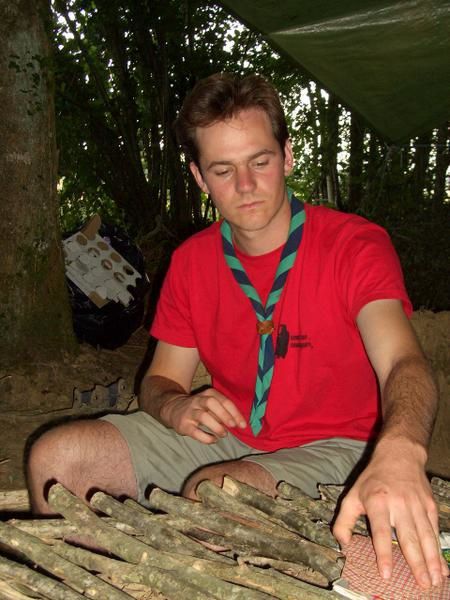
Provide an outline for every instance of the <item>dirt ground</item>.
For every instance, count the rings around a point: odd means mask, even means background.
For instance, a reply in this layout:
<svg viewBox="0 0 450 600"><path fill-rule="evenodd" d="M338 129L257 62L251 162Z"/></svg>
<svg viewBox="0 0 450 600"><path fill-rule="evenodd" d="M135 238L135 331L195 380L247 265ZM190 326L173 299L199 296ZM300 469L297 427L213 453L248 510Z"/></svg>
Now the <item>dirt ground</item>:
<svg viewBox="0 0 450 600"><path fill-rule="evenodd" d="M123 382L117 405L117 409L126 409L134 399L134 391L149 359L148 334L142 328L135 332L126 345L114 351L99 349L86 345L81 345L79 354L76 358L66 359L62 364L41 363L12 372L0 372L0 490L20 489L25 486L23 471L24 454L30 441L49 424L81 414L90 414L108 411L110 401L106 390L101 386L107 386L122 378ZM413 323L425 352L430 359L437 375L441 391L441 404L432 439L428 468L429 472L450 479L450 312L434 313L423 311L414 313ZM76 390L82 391L93 390L95 386L100 386L86 404L80 404ZM195 385L205 384L208 375L200 371Z"/></svg>

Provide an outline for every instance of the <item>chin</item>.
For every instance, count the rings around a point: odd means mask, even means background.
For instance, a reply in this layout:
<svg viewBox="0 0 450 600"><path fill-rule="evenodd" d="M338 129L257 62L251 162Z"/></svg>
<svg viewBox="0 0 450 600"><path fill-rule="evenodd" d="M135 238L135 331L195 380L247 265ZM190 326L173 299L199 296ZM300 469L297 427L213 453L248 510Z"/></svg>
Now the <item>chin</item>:
<svg viewBox="0 0 450 600"><path fill-rule="evenodd" d="M252 222L236 223L236 227L245 232L255 232L263 230L268 226L270 220L266 219L262 220L263 219L259 219Z"/></svg>

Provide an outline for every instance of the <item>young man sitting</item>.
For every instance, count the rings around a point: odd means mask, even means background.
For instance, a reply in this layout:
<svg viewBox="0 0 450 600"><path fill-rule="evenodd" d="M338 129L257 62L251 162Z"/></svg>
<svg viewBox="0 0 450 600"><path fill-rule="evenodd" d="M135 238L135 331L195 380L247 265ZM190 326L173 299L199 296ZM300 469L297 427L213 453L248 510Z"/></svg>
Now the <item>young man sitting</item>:
<svg viewBox="0 0 450 600"><path fill-rule="evenodd" d="M394 526L401 548L420 586L438 585L448 571L439 553L437 512L424 470L437 401L434 382L407 317L412 313L398 259L385 231L359 217L301 203L286 189L285 178L293 168L293 156L284 115L275 89L259 76L241 79L221 73L199 82L185 101L177 123L178 136L193 175L203 192L210 195L223 220L190 238L175 251L162 291L151 334L159 340L152 362L141 386L140 412L69 424L45 433L32 448L29 460L29 489L36 512L49 512L43 492L48 481L56 479L83 498L94 488L145 502L145 489L151 484L195 498L195 486L205 478L221 484L224 473L275 496L277 481L286 480L316 496L318 483L345 483L368 447L373 446L371 457L342 504L333 532L342 546L350 541L352 527L360 514L368 515L381 576L391 576L391 530ZM212 387L198 393L190 393L193 376L201 359L212 376Z"/></svg>

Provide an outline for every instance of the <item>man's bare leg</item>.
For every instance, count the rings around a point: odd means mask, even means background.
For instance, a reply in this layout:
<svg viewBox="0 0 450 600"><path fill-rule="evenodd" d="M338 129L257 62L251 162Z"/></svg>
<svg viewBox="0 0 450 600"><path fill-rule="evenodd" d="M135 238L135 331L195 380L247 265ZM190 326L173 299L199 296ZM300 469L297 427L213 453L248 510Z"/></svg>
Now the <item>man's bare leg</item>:
<svg viewBox="0 0 450 600"><path fill-rule="evenodd" d="M195 493L195 489L200 482L207 479L221 487L223 482L224 475L228 475L234 479L252 486L272 497L276 497L276 486L277 482L267 470L259 464L248 461L237 460L224 463L216 464L201 468L188 478L182 490L182 495L188 498L196 500L198 499Z"/></svg>
<svg viewBox="0 0 450 600"><path fill-rule="evenodd" d="M54 513L47 504L46 497L47 488L50 483L57 481L84 500L92 490L101 490L115 497L125 496L137 499L137 489L135 476L127 444L117 429L108 422L97 420L84 420L63 425L45 433L35 442L30 451L27 468L27 475L32 511L38 514L47 515Z"/></svg>

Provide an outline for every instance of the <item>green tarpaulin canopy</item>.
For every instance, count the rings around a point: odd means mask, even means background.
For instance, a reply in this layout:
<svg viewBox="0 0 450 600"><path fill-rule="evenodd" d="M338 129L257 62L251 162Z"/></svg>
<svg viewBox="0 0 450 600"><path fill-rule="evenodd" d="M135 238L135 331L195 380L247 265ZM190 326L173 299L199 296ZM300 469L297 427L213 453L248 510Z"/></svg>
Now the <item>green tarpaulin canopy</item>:
<svg viewBox="0 0 450 600"><path fill-rule="evenodd" d="M226 0L221 3L247 25L260 31L281 50L287 53L327 89L337 95L343 103L360 113L381 135L393 142L400 142L440 125L450 117L450 2L439 0L405 0L396 2L373 0Z"/></svg>

